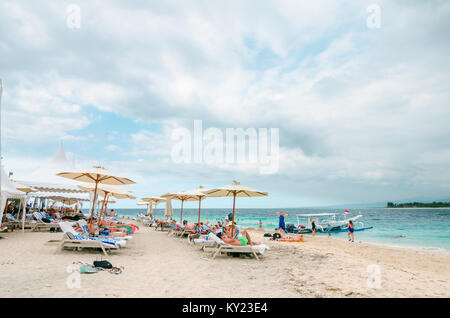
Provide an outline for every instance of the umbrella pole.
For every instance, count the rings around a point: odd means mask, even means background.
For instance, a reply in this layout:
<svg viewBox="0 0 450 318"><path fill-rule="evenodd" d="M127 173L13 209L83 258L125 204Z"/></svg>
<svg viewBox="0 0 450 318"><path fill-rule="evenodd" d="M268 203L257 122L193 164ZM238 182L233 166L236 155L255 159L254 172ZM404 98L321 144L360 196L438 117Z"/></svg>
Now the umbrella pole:
<svg viewBox="0 0 450 318"><path fill-rule="evenodd" d="M101 217L103 214L104 209L106 202L106 196L107 196L105 192L105 197L102 204L101 211L100 211L98 223L100 223Z"/></svg>
<svg viewBox="0 0 450 318"><path fill-rule="evenodd" d="M181 200L181 209L180 220L180 224L183 224L182 216L183 214L183 204L184 200Z"/></svg>
<svg viewBox="0 0 450 318"><path fill-rule="evenodd" d="M109 195L105 204L105 207L102 218L102 220L103 222L106 216L108 203L109 201Z"/></svg>
<svg viewBox="0 0 450 318"><path fill-rule="evenodd" d="M233 200L233 208L232 223L232 231L231 233L233 238L234 236L234 231L235 227L234 222L235 224L234 220L235 216L235 205L236 197L236 193L234 193Z"/></svg>
<svg viewBox="0 0 450 318"><path fill-rule="evenodd" d="M198 220L198 228L200 234L200 213L201 203L201 199L199 196L199 205Z"/></svg>
<svg viewBox="0 0 450 318"><path fill-rule="evenodd" d="M99 220L98 224L100 224L100 221L103 220L104 220L104 213L106 213L105 207L107 207L107 202L109 199L108 193L106 191L105 194L104 200L103 202L101 211L99 215Z"/></svg>
<svg viewBox="0 0 450 318"><path fill-rule="evenodd" d="M100 224L103 219L103 215L106 204L106 198L104 198L104 201L103 201L101 209L99 213L98 222L97 222L99 226Z"/></svg>
<svg viewBox="0 0 450 318"><path fill-rule="evenodd" d="M97 192L98 180L95 180L95 184L94 195L92 208L91 213L90 219L90 223L93 224L93 219L94 211L96 200Z"/></svg>

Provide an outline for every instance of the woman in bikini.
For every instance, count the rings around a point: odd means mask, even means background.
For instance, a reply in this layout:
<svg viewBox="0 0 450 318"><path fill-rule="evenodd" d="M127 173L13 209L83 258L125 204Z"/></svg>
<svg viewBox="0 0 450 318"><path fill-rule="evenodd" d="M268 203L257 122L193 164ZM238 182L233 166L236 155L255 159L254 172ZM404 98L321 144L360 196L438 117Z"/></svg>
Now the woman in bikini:
<svg viewBox="0 0 450 318"><path fill-rule="evenodd" d="M348 235L349 241L355 242L354 241L354 226L352 220L349 220L348 229Z"/></svg>

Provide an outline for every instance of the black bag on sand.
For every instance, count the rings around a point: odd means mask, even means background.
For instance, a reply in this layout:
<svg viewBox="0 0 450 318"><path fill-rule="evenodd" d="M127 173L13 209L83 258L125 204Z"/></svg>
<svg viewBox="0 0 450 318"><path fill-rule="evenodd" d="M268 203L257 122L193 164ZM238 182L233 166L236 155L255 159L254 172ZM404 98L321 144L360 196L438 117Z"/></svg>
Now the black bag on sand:
<svg viewBox="0 0 450 318"><path fill-rule="evenodd" d="M99 261L94 261L93 263L94 267L98 267L106 269L111 269L113 267L111 263L106 260L103 260Z"/></svg>
<svg viewBox="0 0 450 318"><path fill-rule="evenodd" d="M281 237L280 233L274 233L273 236L274 241L275 240L281 238Z"/></svg>
<svg viewBox="0 0 450 318"><path fill-rule="evenodd" d="M266 233L265 232L264 237L272 237L272 234L268 233Z"/></svg>

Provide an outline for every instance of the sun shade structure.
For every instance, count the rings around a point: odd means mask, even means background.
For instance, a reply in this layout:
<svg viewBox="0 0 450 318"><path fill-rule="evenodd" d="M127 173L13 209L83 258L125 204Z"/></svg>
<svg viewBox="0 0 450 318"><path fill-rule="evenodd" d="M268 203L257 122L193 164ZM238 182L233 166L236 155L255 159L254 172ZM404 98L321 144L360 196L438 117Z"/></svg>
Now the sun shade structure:
<svg viewBox="0 0 450 318"><path fill-rule="evenodd" d="M100 218L104 219L105 214L106 216L107 207L108 203L113 203L109 196L113 196L118 199L133 199L137 198L133 196L131 191L124 187L119 185L97 184L97 194L103 196L103 200L99 200L102 204L100 214ZM91 184L86 185L79 185L78 187L83 190L93 192L91 191L95 191L95 185Z"/></svg>
<svg viewBox="0 0 450 318"><path fill-rule="evenodd" d="M59 202L63 204L64 205L72 205L79 202L79 200L75 199L69 199L61 198L55 197L57 198L52 198L53 201Z"/></svg>
<svg viewBox="0 0 450 318"><path fill-rule="evenodd" d="M22 184L13 180L11 180L12 183L17 190L27 193L34 192L38 192L38 190L29 186L25 185Z"/></svg>
<svg viewBox="0 0 450 318"><path fill-rule="evenodd" d="M3 168L4 167L1 167L0 186L0 195L1 199L0 214L0 223L2 222L3 218L4 210L5 210L8 199L20 199L22 204L25 205L26 196L24 192L17 190L9 178L6 174Z"/></svg>
<svg viewBox="0 0 450 318"><path fill-rule="evenodd" d="M207 195L203 192L206 190L203 186L199 186L198 188L193 189L176 193L168 193L164 195L162 195L162 197L172 199L180 200L181 202L180 224L181 222L182 224L183 202L186 201L199 201L198 223L199 225L200 223L200 218L201 200L203 200L206 196Z"/></svg>
<svg viewBox="0 0 450 318"><path fill-rule="evenodd" d="M43 198L62 202L62 200L67 200L67 201L71 200L80 201L89 201L89 196L86 192L82 193L78 193L74 192L73 193L65 192L40 192L32 194L33 197L39 198Z"/></svg>
<svg viewBox="0 0 450 318"><path fill-rule="evenodd" d="M109 204L115 204L116 202L115 200L107 198L107 199L106 201L103 197L102 201L101 199L100 202L107 202Z"/></svg>
<svg viewBox="0 0 450 318"><path fill-rule="evenodd" d="M217 188L204 191L205 194L209 197L224 197L233 196L233 204L232 227L232 233L234 236L234 227L235 209L235 205L236 197L257 197L268 196L269 193L256 190L243 185L234 180L232 184Z"/></svg>
<svg viewBox="0 0 450 318"><path fill-rule="evenodd" d="M166 218L172 217L173 215L173 211L171 201L171 199L167 199L165 207L165 214L164 214Z"/></svg>
<svg viewBox="0 0 450 318"><path fill-rule="evenodd" d="M156 205L161 202L165 202L167 200L164 198L156 196L151 196L153 197L147 197L140 199L146 204L148 204L147 209L147 215L153 214L152 213L153 203L155 203L155 208L156 210Z"/></svg>
<svg viewBox="0 0 450 318"><path fill-rule="evenodd" d="M77 187L77 182L70 180L61 178L57 176L57 173L63 171L72 171L75 169L72 163L69 162L65 153L62 142L59 148L51 160L42 164L42 165L30 174L13 178L23 185L32 187L43 192L84 192Z"/></svg>
<svg viewBox="0 0 450 318"><path fill-rule="evenodd" d="M24 232L25 219L26 209L26 203L30 197L29 194L30 193L38 192L38 190L29 186L21 184L13 180L11 180L12 183L15 188L20 191L25 192L26 195L23 207L22 216L22 232Z"/></svg>
<svg viewBox="0 0 450 318"><path fill-rule="evenodd" d="M88 169L83 169L75 171L67 171L61 172L57 174L58 176L82 182L93 183L95 184L94 191L94 195L92 207L90 221L92 224L93 220L94 210L97 193L98 184L117 185L134 184L135 182L127 178L123 177L102 167L96 166Z"/></svg>

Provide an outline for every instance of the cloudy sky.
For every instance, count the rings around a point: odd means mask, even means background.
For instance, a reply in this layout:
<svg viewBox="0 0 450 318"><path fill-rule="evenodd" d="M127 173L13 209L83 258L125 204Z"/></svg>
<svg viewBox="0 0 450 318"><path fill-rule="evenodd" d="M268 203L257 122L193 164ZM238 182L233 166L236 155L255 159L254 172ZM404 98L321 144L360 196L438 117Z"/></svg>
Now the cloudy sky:
<svg viewBox="0 0 450 318"><path fill-rule="evenodd" d="M62 141L70 159L80 168L99 164L133 179L138 183L132 187L137 196L159 195L171 191L182 191L202 185L208 187L224 185L236 180L251 187L269 192L269 198L239 200L240 207L293 207L394 200L422 196L441 198L450 197L450 1L299 1L206 0L190 1L0 1L0 73L3 83L1 139L4 167L16 176L27 174L51 158ZM183 128L193 131L194 120L202 120L203 129L216 128L225 133L225 128L279 128L279 170L270 174L261 174L257 164L175 163L171 155L174 145L173 132ZM230 206L230 199L205 200L205 207ZM72 3L80 10L80 26L74 26ZM118 206L135 208L135 201L121 201ZM380 8L379 17L370 5L375 3ZM380 21L379 28L374 27L373 21Z"/></svg>

